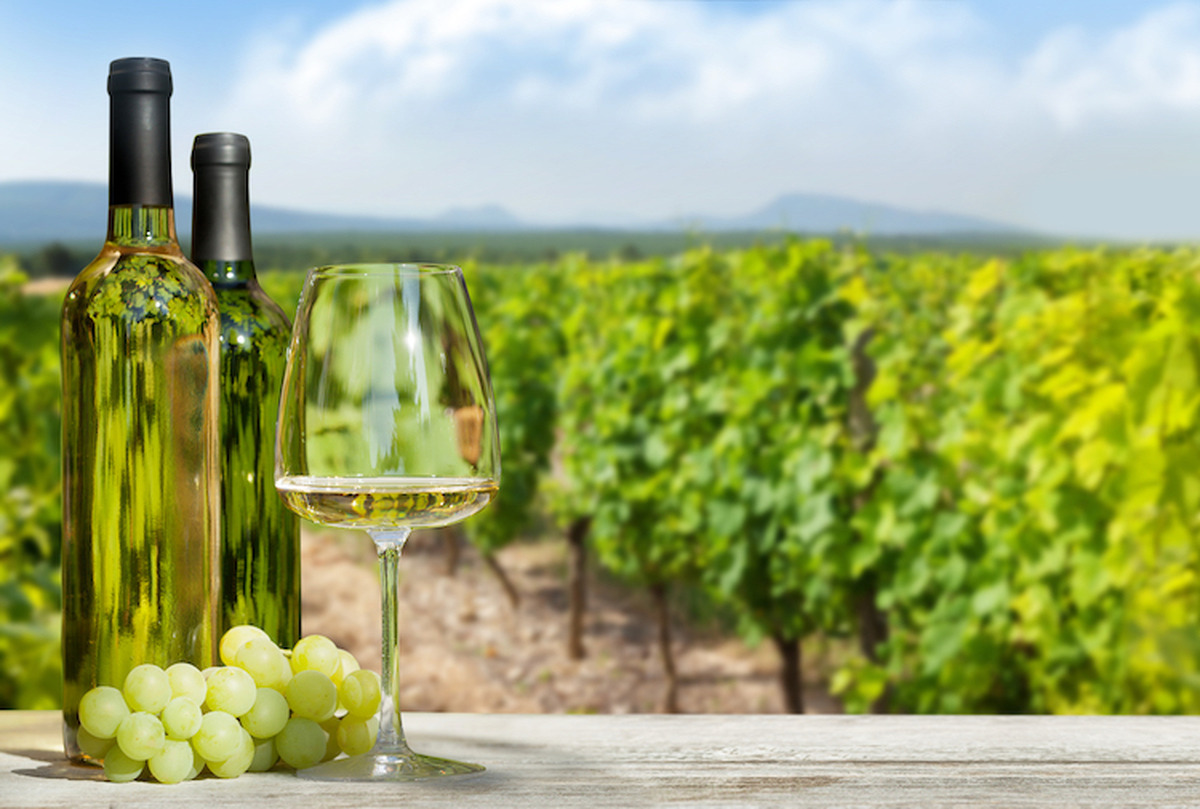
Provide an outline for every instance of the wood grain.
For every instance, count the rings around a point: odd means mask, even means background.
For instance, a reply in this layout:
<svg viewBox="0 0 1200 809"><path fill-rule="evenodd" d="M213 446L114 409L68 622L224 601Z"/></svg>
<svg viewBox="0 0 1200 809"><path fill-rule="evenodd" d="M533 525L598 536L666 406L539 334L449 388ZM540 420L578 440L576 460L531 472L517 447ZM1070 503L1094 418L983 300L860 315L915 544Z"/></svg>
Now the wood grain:
<svg viewBox="0 0 1200 809"><path fill-rule="evenodd" d="M417 750L484 763L489 771L476 777L403 785L324 785L295 778L290 772L248 774L229 782L211 778L174 786L105 783L94 769L70 765L60 757L57 712L0 712L0 807L175 806L430 806L601 807L654 806L686 802L688 806L1200 806L1200 717L702 716L627 715L621 716L405 714L408 736Z"/></svg>

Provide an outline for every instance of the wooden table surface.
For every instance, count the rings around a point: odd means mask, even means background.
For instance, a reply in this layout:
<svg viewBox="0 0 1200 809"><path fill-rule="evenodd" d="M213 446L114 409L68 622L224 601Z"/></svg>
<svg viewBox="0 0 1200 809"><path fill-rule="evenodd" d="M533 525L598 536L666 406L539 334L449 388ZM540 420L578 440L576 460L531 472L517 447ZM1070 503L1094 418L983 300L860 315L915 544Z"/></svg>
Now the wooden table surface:
<svg viewBox="0 0 1200 809"><path fill-rule="evenodd" d="M179 785L105 783L95 768L71 765L62 758L58 712L0 712L0 807L174 806L407 807L480 805L536 809L540 807L719 806L1200 806L1200 717L716 716L617 716L405 714L409 740L418 751L483 763L489 771L477 776L407 784L324 784L302 780L285 771L245 775L227 782L210 776Z"/></svg>

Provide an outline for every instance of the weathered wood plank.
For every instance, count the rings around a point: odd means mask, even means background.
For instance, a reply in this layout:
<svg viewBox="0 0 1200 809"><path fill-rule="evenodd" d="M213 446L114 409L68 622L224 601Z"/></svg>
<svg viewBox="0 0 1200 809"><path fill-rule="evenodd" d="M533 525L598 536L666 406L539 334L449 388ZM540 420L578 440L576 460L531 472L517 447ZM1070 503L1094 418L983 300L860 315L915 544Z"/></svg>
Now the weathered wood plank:
<svg viewBox="0 0 1200 809"><path fill-rule="evenodd" d="M660 805L686 801L691 806L769 805L856 806L1200 806L1200 717L624 716L548 716L407 714L407 735L418 750L484 763L490 770L473 778L403 785L319 785L283 772L246 775L229 782L211 778L174 786L140 783L119 785L102 782L94 769L72 766L60 757L57 713L49 712L0 712L0 807L65 807L112 803L136 807L277 805L351 807L403 804L408 807L461 805L469 802L522 807L606 807Z"/></svg>

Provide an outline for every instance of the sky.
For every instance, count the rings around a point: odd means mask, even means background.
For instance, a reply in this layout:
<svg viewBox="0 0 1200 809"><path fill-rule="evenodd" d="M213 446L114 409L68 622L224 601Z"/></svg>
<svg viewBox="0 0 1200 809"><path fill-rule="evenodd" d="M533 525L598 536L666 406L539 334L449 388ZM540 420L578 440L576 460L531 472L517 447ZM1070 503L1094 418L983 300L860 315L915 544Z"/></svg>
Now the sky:
<svg viewBox="0 0 1200 809"><path fill-rule="evenodd" d="M746 214L787 193L812 193L982 217L1059 236L1121 240L1200 240L1200 3L1119 0L238 0L117 5L59 0L0 0L0 180L107 180L107 70L112 58L155 55L172 62L172 136L176 193L192 188L187 158L195 133L226 130L245 133L253 144L252 193L256 202L318 212L426 218L457 208L498 205L531 224L600 223Z"/></svg>

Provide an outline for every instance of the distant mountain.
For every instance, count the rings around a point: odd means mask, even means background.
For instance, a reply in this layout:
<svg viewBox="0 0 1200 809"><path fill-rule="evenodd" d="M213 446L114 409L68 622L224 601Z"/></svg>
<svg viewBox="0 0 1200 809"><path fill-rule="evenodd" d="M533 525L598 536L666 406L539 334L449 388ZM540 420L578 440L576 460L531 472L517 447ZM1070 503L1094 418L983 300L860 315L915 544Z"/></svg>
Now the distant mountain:
<svg viewBox="0 0 1200 809"><path fill-rule="evenodd" d="M506 210L496 204L470 208L454 208L430 220L428 224L432 229L470 230L518 230L527 228L522 222Z"/></svg>
<svg viewBox="0 0 1200 809"><path fill-rule="evenodd" d="M99 184L67 182L0 182L0 244L32 242L65 241L96 235L97 230L103 230L106 221L107 193L105 186Z"/></svg>
<svg viewBox="0 0 1200 809"><path fill-rule="evenodd" d="M46 182L0 182L0 244L70 241L102 237L107 215L108 193L104 183ZM499 207L453 210L431 220L353 216L314 213L254 204L252 208L252 222L256 233L268 234L361 231L369 232L512 229L522 227L520 222ZM188 195L176 194L176 224L181 237L191 236L192 200Z"/></svg>
<svg viewBox="0 0 1200 809"><path fill-rule="evenodd" d="M847 230L873 235L1030 235L1018 228L983 219L938 212L912 210L830 196L795 194L784 196L746 216L721 218L698 215L667 222L632 223L620 228L607 228L582 221L574 227L638 231L677 231L690 228L711 231L787 230L815 234L834 233ZM38 244L53 241L68 242L99 238L106 220L107 190L103 183L47 182L0 182L0 245ZM453 209L426 219L404 218L376 218L305 212L255 204L252 209L252 223L258 235L357 231L370 232L401 232L567 230L520 221L504 208L495 205ZM177 226L184 240L190 235L192 201L190 196L176 194Z"/></svg>
<svg viewBox="0 0 1200 809"><path fill-rule="evenodd" d="M1026 232L1014 226L974 217L931 211L916 211L875 203L861 202L841 197L798 193L783 196L749 215L735 218L715 218L697 217L693 224L704 230L788 230L809 233L833 233L847 230L876 236L978 234L982 235L1017 234Z"/></svg>

